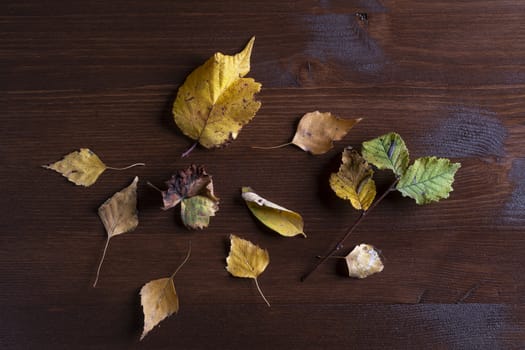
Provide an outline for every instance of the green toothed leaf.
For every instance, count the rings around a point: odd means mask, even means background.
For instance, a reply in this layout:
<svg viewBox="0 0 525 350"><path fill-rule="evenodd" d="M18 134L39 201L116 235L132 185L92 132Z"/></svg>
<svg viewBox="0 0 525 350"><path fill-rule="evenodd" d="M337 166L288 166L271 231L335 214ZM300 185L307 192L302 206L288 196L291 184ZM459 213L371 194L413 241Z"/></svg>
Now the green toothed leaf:
<svg viewBox="0 0 525 350"><path fill-rule="evenodd" d="M379 169L389 169L393 171L396 176L400 176L404 174L409 164L409 152L403 140L399 134L392 132L363 143L362 148L362 155L364 159L375 166Z"/></svg>

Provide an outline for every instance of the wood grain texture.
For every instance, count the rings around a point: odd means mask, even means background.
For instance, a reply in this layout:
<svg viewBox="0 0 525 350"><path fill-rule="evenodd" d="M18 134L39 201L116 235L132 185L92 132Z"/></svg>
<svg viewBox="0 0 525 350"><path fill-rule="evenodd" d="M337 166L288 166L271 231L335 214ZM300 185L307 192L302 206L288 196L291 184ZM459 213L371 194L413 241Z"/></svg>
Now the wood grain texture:
<svg viewBox="0 0 525 350"><path fill-rule="evenodd" d="M525 282L523 278L525 234L525 3L517 0L449 1L378 0L268 1L78 1L5 1L0 19L0 102L3 112L0 139L0 233L0 270L1 276L0 347L5 349L64 348L302 348L446 348L515 349L525 346ZM347 242L344 253L362 241L379 247L386 259L384 272L361 281L346 278L343 263L327 262L304 284L298 279L344 232L358 214L329 190L328 178L339 166L341 149L393 130L403 135L413 158L429 154L452 158L462 164L449 200L423 207L397 194L389 195ZM179 155L191 145L171 120L171 104L186 75L216 51L232 54L242 48L252 35L256 36L250 76L262 83L260 112L228 148L208 151L198 147L187 159ZM193 163L204 164L213 177L221 208L207 230L191 232L182 227L178 209L162 212L160 195L145 185L146 180L160 186L172 172ZM251 146L268 146L290 141L301 115L312 110L329 111L342 118L365 118L332 151L317 158L292 147L271 151L253 150ZM138 291L149 280L169 275L183 258L190 239L195 253L174 280L181 299L181 311L137 344L142 325ZM96 289L91 288L106 235L95 211L110 195L128 185L136 174L141 178L138 191L140 224L135 232L113 239ZM144 161L148 166L121 172L107 171L91 189L75 187L60 176L41 167L80 147L91 147L107 165L117 167ZM249 186L266 198L304 215L307 238L283 239L255 221L239 195L241 186ZM224 268L231 232L269 249L271 262L259 281L273 307L269 309L262 304L252 281L232 278ZM378 191L384 190L391 181L387 172L379 174ZM367 12L368 21L361 21L354 13Z"/></svg>

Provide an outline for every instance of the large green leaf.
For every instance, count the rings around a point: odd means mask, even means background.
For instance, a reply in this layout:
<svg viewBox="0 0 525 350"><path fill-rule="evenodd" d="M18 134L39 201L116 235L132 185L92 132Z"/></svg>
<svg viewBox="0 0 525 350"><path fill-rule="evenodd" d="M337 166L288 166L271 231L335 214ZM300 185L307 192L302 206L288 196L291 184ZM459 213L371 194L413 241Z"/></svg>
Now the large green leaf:
<svg viewBox="0 0 525 350"><path fill-rule="evenodd" d="M403 140L399 134L392 132L368 141L367 141L362 144L362 155L364 159L375 166L379 169L389 169L393 171L397 177L404 174L409 164L409 152Z"/></svg>
<svg viewBox="0 0 525 350"><path fill-rule="evenodd" d="M461 163L451 163L449 159L432 157L424 157L416 160L406 171L401 177L397 185L396 189L400 191L403 195L415 199L417 204L425 204L442 199L448 198L450 192L453 190L452 185L456 171L460 168Z"/></svg>

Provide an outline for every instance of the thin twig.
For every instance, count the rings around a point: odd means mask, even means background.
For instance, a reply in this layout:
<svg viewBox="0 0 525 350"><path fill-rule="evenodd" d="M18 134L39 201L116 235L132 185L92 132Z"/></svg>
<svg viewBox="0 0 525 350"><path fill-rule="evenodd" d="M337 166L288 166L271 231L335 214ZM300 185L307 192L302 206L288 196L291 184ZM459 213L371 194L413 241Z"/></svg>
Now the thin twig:
<svg viewBox="0 0 525 350"><path fill-rule="evenodd" d="M330 257L336 252L343 247L344 242L352 233L356 228L364 219L388 194L394 190L397 183L400 180L396 178L396 179L389 187L366 211L362 211L358 218L348 230L341 240L326 254L317 262L311 270L301 277L301 281L305 281L314 271Z"/></svg>
<svg viewBox="0 0 525 350"><path fill-rule="evenodd" d="M126 167L120 168L106 166L107 169L114 170L126 170L136 166L144 166L147 164L143 163L137 163L130 165Z"/></svg>

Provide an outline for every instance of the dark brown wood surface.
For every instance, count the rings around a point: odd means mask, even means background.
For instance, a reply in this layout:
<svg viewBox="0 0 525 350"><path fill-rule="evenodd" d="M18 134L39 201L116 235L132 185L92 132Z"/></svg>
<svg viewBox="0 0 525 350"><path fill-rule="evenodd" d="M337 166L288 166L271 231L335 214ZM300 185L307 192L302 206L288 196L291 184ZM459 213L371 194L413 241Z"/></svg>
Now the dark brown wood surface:
<svg viewBox="0 0 525 350"><path fill-rule="evenodd" d="M0 142L0 209L0 348L5 349L141 349L356 348L518 349L525 346L525 2L517 0L467 1L352 0L330 1L54 1L2 1L0 39L2 127ZM303 284L298 280L359 215L329 190L328 177L338 166L341 149L393 130L403 135L413 157L428 155L449 157L462 163L450 199L423 207L397 194L388 195L345 244L344 253L363 241L380 247L387 262L384 272L364 280L348 279L340 263L330 260ZM241 49L252 35L256 36L250 76L262 83L262 108L229 147L217 150L196 149L187 159L179 155L191 145L171 120L171 104L186 75L217 51L232 54ZM159 194L144 184L148 181L160 185L174 171L193 163L204 164L213 175L221 209L206 230L191 233L182 227L177 210L161 211ZM364 117L363 121L329 153L314 157L293 147L270 151L254 150L249 147L288 142L302 113L315 110L328 111L345 118ZM139 192L140 225L134 232L114 238L111 243L97 289L91 288L105 240L105 231L95 211L104 200L128 184L136 174L140 177ZM143 319L138 292L146 281L170 275L183 258L190 240L194 249L190 261L174 278L182 308L139 343ZM255 222L240 197L240 186L249 185L262 195L303 215L308 238L282 238ZM90 188L76 187L58 174L39 167L81 147L90 147L111 167L146 161L148 166L120 172L108 171ZM224 268L230 232L251 240L270 251L271 263L259 281L273 307L267 309L250 280L232 278ZM379 174L379 191L389 185L388 173ZM355 12L367 13L368 21L361 20Z"/></svg>

